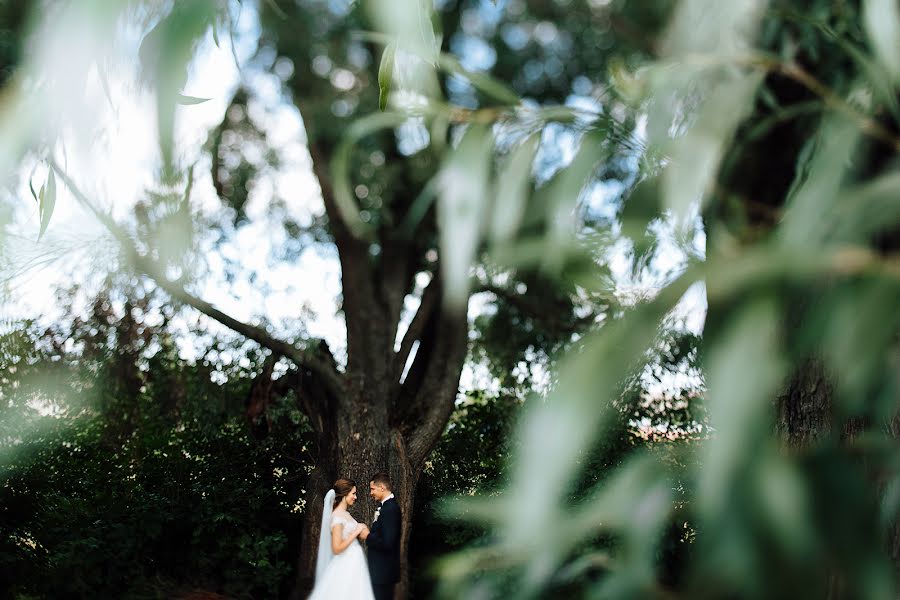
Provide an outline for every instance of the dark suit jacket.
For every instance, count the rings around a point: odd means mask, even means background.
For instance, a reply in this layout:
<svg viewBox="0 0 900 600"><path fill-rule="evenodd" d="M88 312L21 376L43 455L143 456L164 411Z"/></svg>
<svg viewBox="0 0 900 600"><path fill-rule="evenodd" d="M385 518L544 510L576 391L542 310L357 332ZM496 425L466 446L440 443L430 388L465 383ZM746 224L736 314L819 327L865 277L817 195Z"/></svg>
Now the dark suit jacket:
<svg viewBox="0 0 900 600"><path fill-rule="evenodd" d="M401 511L399 505L395 499L391 498L382 505L378 520L373 523L366 541L368 550L368 562L372 583L377 585L394 584L400 580L400 548L401 526Z"/></svg>

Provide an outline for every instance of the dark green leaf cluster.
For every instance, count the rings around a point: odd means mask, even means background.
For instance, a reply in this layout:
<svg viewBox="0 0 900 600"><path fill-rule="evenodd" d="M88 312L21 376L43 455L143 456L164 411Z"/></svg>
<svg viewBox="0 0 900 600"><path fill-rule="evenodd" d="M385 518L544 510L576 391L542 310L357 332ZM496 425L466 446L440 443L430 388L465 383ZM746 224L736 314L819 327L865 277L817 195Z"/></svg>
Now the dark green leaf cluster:
<svg viewBox="0 0 900 600"><path fill-rule="evenodd" d="M192 363L181 360L166 329L147 324L140 306L115 307L115 299L99 298L89 317L43 331L31 326L11 327L2 338L0 396L3 400L0 436L0 532L0 568L5 574L6 594L15 597L79 598L98 597L141 598L169 597L191 589L214 590L234 598L278 597L292 584L302 490L307 474L308 429L291 396L279 400L269 411L271 433L263 441L253 438L242 411L258 356L250 353L248 367L229 368L213 383L208 359ZM225 345L219 349L237 359L242 349Z"/></svg>

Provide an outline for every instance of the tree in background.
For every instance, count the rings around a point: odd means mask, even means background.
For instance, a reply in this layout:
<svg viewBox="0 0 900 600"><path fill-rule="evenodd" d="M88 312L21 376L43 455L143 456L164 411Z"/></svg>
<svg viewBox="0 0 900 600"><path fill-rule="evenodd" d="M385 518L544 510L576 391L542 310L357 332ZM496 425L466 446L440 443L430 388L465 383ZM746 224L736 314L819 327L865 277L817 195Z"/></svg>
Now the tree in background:
<svg viewBox="0 0 900 600"><path fill-rule="evenodd" d="M122 280L111 283L83 315L69 306L68 317L44 329L34 324L5 324L0 343L2 417L0 474L4 483L0 495L0 564L4 573L3 597L111 597L130 598L173 597L192 588L216 589L234 597L285 597L292 586L301 505L298 499L308 476L311 430L288 394L269 413L270 433L263 441L253 437L243 414L253 375L264 359L258 349L248 347L238 339L219 339L194 363L179 358L168 322L175 311L155 294L146 295ZM59 295L63 302L78 296L68 291Z"/></svg>
<svg viewBox="0 0 900 600"><path fill-rule="evenodd" d="M346 328L346 355L338 361L323 340L308 338L301 327L276 334L271 328L234 319L200 298L190 280L201 265L199 247L209 225L233 236L247 222L246 205L260 173L273 158L260 125L253 122L252 97L240 87L223 121L210 137L211 182L228 212L211 222L191 205L195 171L177 163L173 140L176 106L199 101L181 94L196 40L211 31L217 38L233 28L241 3L228 3L223 13L217 3L201 1L132 11L92 4L99 40L107 40L122 20L135 18L149 30L141 42L140 57L144 75L156 86L162 168L161 185L136 207L134 218L116 220L80 188L77 174L68 171L52 141L43 155L50 167L46 183L36 192L43 231L48 224L57 189L64 186L104 224L120 245L123 261L154 282L177 302L193 307L271 352L250 392L248 414L262 422L279 389L290 389L315 432L315 467L306 489L303 543L299 554L297 597L310 587L322 496L338 474L365 482L374 468L390 470L404 513L404 556L418 477L447 423L454 406L468 344L467 297L483 287L500 307L510 305L540 329L517 341L511 351L552 355L554 345L589 325L606 306L604 293L546 284L547 275L534 268L485 270L475 290L468 284L468 266L440 249L435 205L436 175L450 142L450 118L435 119L432 130L397 110L360 125L356 116L376 112L387 89L378 82L380 46L354 32L377 29L377 19L364 6L311 3L282 8L276 3L260 3L260 47L248 70L273 70L283 76L287 101L296 104L304 120L312 165L326 210L304 226L288 219L278 223L289 239L280 251L289 256L305 243L334 244L341 264L342 292L339 305ZM480 79L457 63L466 53L460 48L438 83L461 102L489 105L491 96L459 78ZM460 5L445 7L446 49L466 39L454 33L464 12L498 33L491 14ZM542 78L523 81L524 89L562 102L577 72L560 69L549 86ZM553 137L544 146L547 177L557 167ZM47 27L52 28L78 7L68 5L48 15ZM491 149L481 143L467 159L487 166ZM282 357L292 366L279 386L271 380ZM247 150L259 141L264 160L248 160ZM545 58L556 64L567 48L560 46ZM541 220L525 215L536 232L545 230ZM11 94L24 96L28 88L12 83ZM359 175L348 189L345 170ZM43 65L26 64L21 72L30 74ZM62 95L55 88L42 90L50 98ZM71 65L69 71L91 68L90 63ZM360 211L347 208L354 194ZM362 518L370 519L371 507L364 504ZM115 52L102 41L98 51ZM620 168L606 175L610 180L623 172ZM478 227L469 214L466 228ZM49 78L48 87L66 84ZM488 186L477 183L481 195Z"/></svg>
<svg viewBox="0 0 900 600"><path fill-rule="evenodd" d="M260 57L286 57L279 67L305 120L310 153L325 202L328 229L341 257L348 357L343 370L311 344L302 355L270 334L220 314L159 271L163 238L143 238L107 221L137 265L170 293L294 361L301 379L325 386L297 394L303 402L327 397L328 416L306 407L320 433L319 454L355 476L364 463L387 461L404 492L417 477L453 406L464 351L471 268L497 297L535 292L535 286L594 306L603 305L602 267L610 266L610 248L626 246L635 266L647 265L662 238L692 259L659 279L656 292L632 298L568 348L546 400L532 403L521 423L504 493L463 505L465 514L494 529L489 543L446 561L441 591L450 595L535 597L560 588L605 596L790 597L802 594L891 597L894 570L881 533L897 520L895 441L886 430L896 411L896 267L892 241L896 223L896 49L900 20L894 3L809 1L801 15L784 3L685 0L638 7L635 3L473 3L364 5L312 4L290 9L266 3ZM581 500L574 494L595 467L582 458L616 426L624 382L641 375L660 337L660 327L696 283L704 282L711 309L703 351L711 432L680 474L654 452L639 452L609 469ZM171 163L171 121L183 78L169 77L172 55L186 62L190 45L166 43L207 29L212 4L196 3L170 13L148 35L144 59L160 90L158 109L164 165ZM687 485L698 547L673 581L659 576L659 549L678 516L677 478ZM224 161L213 177L226 198L247 179ZM413 290L421 305L404 338L396 340L404 298ZM188 204L171 201L150 216L148 232ZM350 440L386 428L392 434L372 447ZM580 554L585 539L608 539L599 556ZM369 412L341 410L366 395ZM45 207L56 182L48 179L38 198ZM776 426L794 442L786 448ZM53 169L74 190L76 182Z"/></svg>

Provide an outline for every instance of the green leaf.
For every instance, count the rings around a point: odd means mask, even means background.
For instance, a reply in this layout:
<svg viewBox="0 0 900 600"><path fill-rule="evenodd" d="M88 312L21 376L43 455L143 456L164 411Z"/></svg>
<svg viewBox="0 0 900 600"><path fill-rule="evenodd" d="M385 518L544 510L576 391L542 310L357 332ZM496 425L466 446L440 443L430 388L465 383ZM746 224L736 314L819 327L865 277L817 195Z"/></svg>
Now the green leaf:
<svg viewBox="0 0 900 600"><path fill-rule="evenodd" d="M175 113L187 76L187 67L193 55L195 45L215 19L218 11L215 0L193 0L189 2L177 3L169 14L160 21L142 40L139 53L144 75L155 84L157 100L157 121L160 149L165 170L171 169L173 156Z"/></svg>
<svg viewBox="0 0 900 600"><path fill-rule="evenodd" d="M810 522L811 506L809 495L800 472L796 465L771 450L765 458L760 459L756 468L754 485L759 505L768 520L768 525L787 551L798 557L807 556L814 548L814 538L813 529Z"/></svg>
<svg viewBox="0 0 900 600"><path fill-rule="evenodd" d="M796 248L801 248L822 240L831 235L831 221L823 217L837 211L843 200L843 194L838 193L845 179L849 176L860 133L856 124L840 115L825 121L809 147L808 163L805 152L798 161L797 176L787 197L786 208L779 234L783 241ZM803 172L808 168L808 173Z"/></svg>
<svg viewBox="0 0 900 600"><path fill-rule="evenodd" d="M382 112L386 109L388 98L391 88L395 59L396 43L392 42L386 46L383 52L379 68L378 76L379 92L379 108Z"/></svg>
<svg viewBox="0 0 900 600"><path fill-rule="evenodd" d="M575 236L576 206L583 190L596 170L598 164L606 154L603 145L606 130L598 129L584 136L577 152L571 163L556 174L550 182L540 189L540 196L546 209L547 231L545 237L545 250L541 266L543 271L552 273L561 268Z"/></svg>
<svg viewBox="0 0 900 600"><path fill-rule="evenodd" d="M759 73L735 74L725 79L711 91L699 110L695 122L687 134L672 143L671 162L664 174L662 181L666 206L681 223L690 216L693 206L705 200L718 170L723 154L731 141L734 131L752 108L757 89L762 77Z"/></svg>
<svg viewBox="0 0 900 600"><path fill-rule="evenodd" d="M376 29L395 41L401 50L416 55L434 67L437 62L439 47L432 20L433 7L430 0L393 0L389 2L374 2L366 3Z"/></svg>
<svg viewBox="0 0 900 600"><path fill-rule="evenodd" d="M516 233L521 223L525 210L528 189L531 179L531 169L542 135L538 132L530 135L514 149L498 176L496 186L497 191L491 221L490 237L493 244L510 240Z"/></svg>
<svg viewBox="0 0 900 600"><path fill-rule="evenodd" d="M273 10L278 17L282 19L286 19L288 15L285 12L277 3L275 0L266 0L267 5Z"/></svg>
<svg viewBox="0 0 900 600"><path fill-rule="evenodd" d="M416 230L432 205L437 195L438 185L438 178L431 178L413 202L398 230L400 236L405 239L411 239L414 237Z"/></svg>
<svg viewBox="0 0 900 600"><path fill-rule="evenodd" d="M506 105L514 106L519 104L520 98L516 92L500 81L486 74L468 71L459 62L454 56L442 52L438 59L439 66L449 73L459 76L469 81L474 87L488 96Z"/></svg>
<svg viewBox="0 0 900 600"><path fill-rule="evenodd" d="M880 61L887 69L896 85L900 82L900 9L896 0L866 0L864 5L863 18L867 33L872 44L876 55Z"/></svg>
<svg viewBox="0 0 900 600"><path fill-rule="evenodd" d="M30 191L35 201L39 203L39 198L38 194L35 190L33 184L34 173L37 169L37 163L28 178L28 182Z"/></svg>
<svg viewBox="0 0 900 600"><path fill-rule="evenodd" d="M204 103L212 99L210 98L202 98L190 96L179 94L176 99L176 103L183 105L195 105Z"/></svg>
<svg viewBox="0 0 900 600"><path fill-rule="evenodd" d="M709 341L708 384L708 396L712 425L718 433L708 445L700 481L700 506L713 521L728 518L729 495L735 488L747 484L743 481L747 464L757 456L748 451L758 446L768 434L768 412L771 402L785 374L785 363L779 350L778 321L778 305L772 298L762 298L745 306L736 314L732 315L727 328L716 338Z"/></svg>
<svg viewBox="0 0 900 600"><path fill-rule="evenodd" d="M440 50L440 45L434 32L434 26L431 19L432 9L432 4L431 0L419 0L417 3L418 13L417 18L419 38L414 46L420 46L424 58L433 66L437 65L438 57Z"/></svg>
<svg viewBox="0 0 900 600"><path fill-rule="evenodd" d="M457 148L451 152L438 175L439 183L438 221L441 256L440 260L448 303L452 308L463 310L468 302L470 269L480 243L486 204L486 195L493 139L490 128L483 124L470 124L466 130Z"/></svg>
<svg viewBox="0 0 900 600"><path fill-rule="evenodd" d="M48 179L46 185L41 187L39 198L40 229L38 239L40 240L46 231L55 207L57 190L54 170L51 168L49 172Z"/></svg>

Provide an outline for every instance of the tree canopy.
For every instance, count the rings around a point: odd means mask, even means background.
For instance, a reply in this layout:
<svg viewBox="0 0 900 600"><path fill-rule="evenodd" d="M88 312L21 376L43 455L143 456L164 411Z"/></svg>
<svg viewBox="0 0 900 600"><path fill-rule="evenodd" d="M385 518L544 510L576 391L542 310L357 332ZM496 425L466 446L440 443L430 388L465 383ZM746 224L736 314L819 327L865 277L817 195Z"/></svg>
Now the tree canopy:
<svg viewBox="0 0 900 600"><path fill-rule="evenodd" d="M564 1L224 2L61 3L29 31L27 13L4 3L2 172L30 171L39 237L49 234L62 189L95 216L140 284L231 329L247 358L240 370L225 368L215 388L199 362L183 361L162 338L153 344L128 320L142 294L125 288L114 328L100 298L90 319L108 321L104 339L95 324L27 338L8 384L20 397L19 369L56 360L102 388L97 419L83 421L96 454L108 443L135 452L111 467L117 474L147 463L165 439L193 455L202 428L213 427L226 452L279 464L241 483L240 491L282 515L264 522L239 555L296 582L278 593L300 598L310 572L310 545L325 487L338 473L364 479L371 464L388 465L404 501L404 557L417 547L436 560L436 580L411 582L408 567L399 594L476 597L894 597L900 558L898 434L898 195L900 9L890 0L587 2ZM261 197L277 260L292 262L311 246L332 248L340 267L345 348L335 348L297 323L235 318L203 297L212 253L251 229ZM86 80L121 60L122 43L139 62L141 81L153 91L159 185L125 211L108 210L67 163L65 148L79 139ZM201 45L232 48L241 69L238 85L197 160L184 159L177 125L201 99L185 93ZM273 193L265 186L291 152L279 151L259 101L266 88L302 122L300 163L322 202L302 217L291 216L298 189ZM166 390L194 388L192 394L243 395L247 430L228 429L232 411L187 428L187 415L210 408L200 399L182 414L170 406ZM283 496L300 493L273 474L296 472L278 460L308 446L299 537L279 537L291 518ZM87 51L62 59L53 35L64 17L84 24L93 41ZM205 549L207 529L234 510L218 504L214 515L191 511L192 541ZM273 594L256 575L216 586L236 594ZM24 553L40 564L31 530L8 537L8 554ZM685 302L702 294L708 307L702 328L687 326ZM490 385L458 393L464 365L481 369ZM292 573L278 559L283 545L297 543ZM212 573L229 559L214 552L196 571ZM60 465L72 460L65 442L48 444ZM26 394L8 407L32 418ZM17 478L36 474L28 461L14 464ZM10 435L9 456L32 443ZM237 56L242 34L254 40L252 52ZM245 10L255 15L250 35L239 24ZM410 516L435 528L423 535L411 524ZM201 479L222 465L205 458Z"/></svg>

